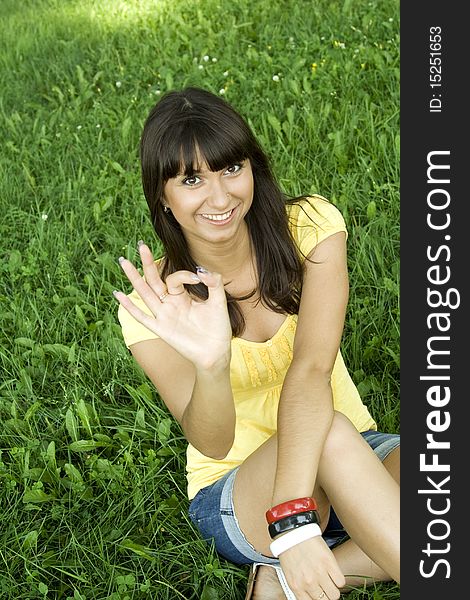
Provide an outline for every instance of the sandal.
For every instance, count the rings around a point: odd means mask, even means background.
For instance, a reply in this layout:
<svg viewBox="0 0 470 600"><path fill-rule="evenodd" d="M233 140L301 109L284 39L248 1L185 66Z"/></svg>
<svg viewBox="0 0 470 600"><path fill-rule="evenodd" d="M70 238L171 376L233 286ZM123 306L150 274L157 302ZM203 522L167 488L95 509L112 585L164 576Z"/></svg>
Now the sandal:
<svg viewBox="0 0 470 600"><path fill-rule="evenodd" d="M246 596L245 595L245 600L251 600L256 580L256 573L259 566L266 566L274 568L280 584L285 595L287 600L296 600L294 593L292 591L288 585L281 567L277 565L269 563L258 563L260 562L251 564L249 573Z"/></svg>
<svg viewBox="0 0 470 600"><path fill-rule="evenodd" d="M258 564L256 563L251 563L248 578L247 589L246 593L245 600L251 600L253 593L255 582L255 577L257 569Z"/></svg>

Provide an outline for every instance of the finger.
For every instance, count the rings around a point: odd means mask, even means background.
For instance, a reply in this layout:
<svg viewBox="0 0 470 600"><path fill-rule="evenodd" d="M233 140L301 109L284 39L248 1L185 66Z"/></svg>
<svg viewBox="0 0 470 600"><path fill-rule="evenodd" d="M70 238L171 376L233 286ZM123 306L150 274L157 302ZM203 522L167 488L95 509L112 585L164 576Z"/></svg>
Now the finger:
<svg viewBox="0 0 470 600"><path fill-rule="evenodd" d="M345 587L346 583L346 580L343 573L339 567L335 560L335 564L336 563L330 571L330 577L334 584L337 588L341 588Z"/></svg>
<svg viewBox="0 0 470 600"><path fill-rule="evenodd" d="M323 600L329 599L330 600L338 600L340 597L340 591L338 588L344 587L345 583L345 579L343 574L338 567L334 568L334 567L328 570L327 576L322 578L319 583L321 589L315 597L318 598L321 594L321 590L325 591L325 596L322 597Z"/></svg>
<svg viewBox="0 0 470 600"><path fill-rule="evenodd" d="M144 312L139 308L129 299L127 295L120 291L114 290L113 294L117 301L140 323L146 327L151 331L158 335L155 318L150 316Z"/></svg>
<svg viewBox="0 0 470 600"><path fill-rule="evenodd" d="M184 284L190 284L194 285L201 282L201 279L196 274L189 271L181 270L182 271L177 271L171 274L166 278L165 283L169 295L179 295L185 292Z"/></svg>
<svg viewBox="0 0 470 600"><path fill-rule="evenodd" d="M226 304L226 299L225 290L223 284L223 280L221 275L217 273L211 272L207 270L203 267L197 267L197 272L198 276L203 283L208 287L208 300L217 303Z"/></svg>
<svg viewBox="0 0 470 600"><path fill-rule="evenodd" d="M316 589L317 590L313 592L309 592L309 597L313 600L329 600L329 598L325 591L320 588Z"/></svg>
<svg viewBox="0 0 470 600"><path fill-rule="evenodd" d="M165 283L161 280L158 269L151 251L147 245L143 241L139 241L138 246L142 264L145 280L158 296L159 295L166 291Z"/></svg>
<svg viewBox="0 0 470 600"><path fill-rule="evenodd" d="M319 588L317 593L316 593L311 596L315 599L322 600L338 600L340 597L340 593L338 589L334 583L329 579L321 582L321 588Z"/></svg>
<svg viewBox="0 0 470 600"><path fill-rule="evenodd" d="M119 257L119 263L125 274L133 287L154 315L160 303L153 290L152 289L140 274L134 265L128 260L123 257Z"/></svg>

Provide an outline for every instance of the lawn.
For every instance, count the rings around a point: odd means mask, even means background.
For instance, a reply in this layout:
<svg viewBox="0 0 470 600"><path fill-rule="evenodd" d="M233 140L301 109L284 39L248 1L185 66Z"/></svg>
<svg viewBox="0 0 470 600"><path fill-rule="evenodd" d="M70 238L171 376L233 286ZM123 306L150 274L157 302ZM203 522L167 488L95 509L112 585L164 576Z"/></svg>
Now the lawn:
<svg viewBox="0 0 470 600"><path fill-rule="evenodd" d="M137 240L144 239L158 255L162 248L153 233L140 183L138 144L144 119L162 92L192 83L223 95L246 117L269 154L283 189L290 195L319 192L340 208L347 222L351 290L342 351L365 403L382 429L399 432L399 4L397 0L283 0L278 2L230 0L2 0L0 7L0 131L3 142L0 158L0 368L0 599L37 599L92 600L163 599L242 600L248 571L225 562L200 540L188 519L184 472L185 444L181 432L123 344L112 289L130 290L116 260L121 254L135 260ZM389 583L349 594L348 599L397 600L400 590Z"/></svg>

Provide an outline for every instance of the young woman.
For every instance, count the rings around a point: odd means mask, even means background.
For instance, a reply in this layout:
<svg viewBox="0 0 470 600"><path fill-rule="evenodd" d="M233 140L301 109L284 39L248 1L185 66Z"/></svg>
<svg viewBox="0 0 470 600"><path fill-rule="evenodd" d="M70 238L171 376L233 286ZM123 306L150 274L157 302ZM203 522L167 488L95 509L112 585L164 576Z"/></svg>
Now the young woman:
<svg viewBox="0 0 470 600"><path fill-rule="evenodd" d="M273 177L267 158L244 119L224 100L202 89L190 88L165 94L147 117L141 141L142 182L155 231L166 252L156 263L148 246L139 242L144 278L128 260L119 261L134 290L130 295L115 291L125 342L180 425L188 442L187 461L189 515L205 539L214 540L218 553L237 564L253 564L247 598L337 600L342 589L376 580L399 580L399 436L378 432L349 375L339 350L348 296L345 225L340 212L320 195L287 200Z"/></svg>

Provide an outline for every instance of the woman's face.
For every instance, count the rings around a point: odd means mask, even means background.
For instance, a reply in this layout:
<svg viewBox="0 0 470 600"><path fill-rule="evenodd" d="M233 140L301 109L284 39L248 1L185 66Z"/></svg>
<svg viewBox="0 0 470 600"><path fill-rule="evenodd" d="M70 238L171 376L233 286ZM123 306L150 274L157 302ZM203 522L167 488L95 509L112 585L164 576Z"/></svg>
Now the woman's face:
<svg viewBox="0 0 470 600"><path fill-rule="evenodd" d="M180 225L188 241L196 238L211 242L224 242L236 237L235 235L244 222L244 218L252 204L254 184L250 161L247 159L242 162L230 165L219 171L212 172L202 160L200 170L189 177L183 174L179 175L167 181L164 188L164 204L169 207L173 215Z"/></svg>

